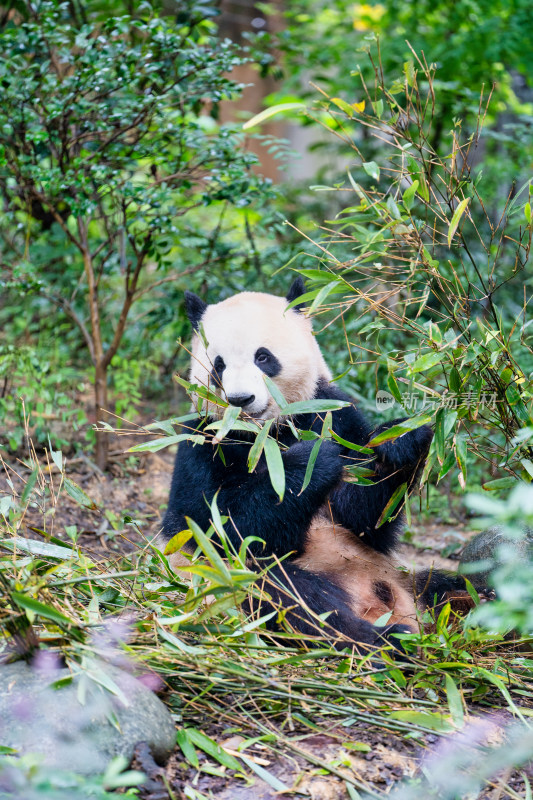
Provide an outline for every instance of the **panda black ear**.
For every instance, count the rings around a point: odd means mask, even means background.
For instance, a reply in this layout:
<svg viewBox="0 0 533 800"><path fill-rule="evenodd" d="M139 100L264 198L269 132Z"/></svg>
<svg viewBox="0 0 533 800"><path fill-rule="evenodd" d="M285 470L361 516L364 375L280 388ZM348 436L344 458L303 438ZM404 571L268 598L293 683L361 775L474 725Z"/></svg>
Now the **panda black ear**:
<svg viewBox="0 0 533 800"><path fill-rule="evenodd" d="M199 325L202 317L207 307L207 305L202 299L192 292L185 291L185 309L189 320L194 330L198 332Z"/></svg>
<svg viewBox="0 0 533 800"><path fill-rule="evenodd" d="M290 303L305 293L306 290L304 282L301 276L296 277L290 287L286 296L287 301ZM305 306L304 302L291 307L296 311L301 312Z"/></svg>

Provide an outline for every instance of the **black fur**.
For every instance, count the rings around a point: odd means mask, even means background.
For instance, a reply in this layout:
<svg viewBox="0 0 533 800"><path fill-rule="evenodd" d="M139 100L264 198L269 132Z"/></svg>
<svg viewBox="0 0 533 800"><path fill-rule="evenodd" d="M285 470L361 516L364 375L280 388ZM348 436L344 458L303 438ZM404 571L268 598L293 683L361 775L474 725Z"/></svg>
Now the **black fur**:
<svg viewBox="0 0 533 800"><path fill-rule="evenodd" d="M466 584L465 577L458 574L445 572L438 570L428 569L417 573L415 577L415 586L417 597L421 600L423 605L427 607L437 607L447 600L450 593L466 591Z"/></svg>
<svg viewBox="0 0 533 800"><path fill-rule="evenodd" d="M194 330L198 331L201 319L207 307L207 305L202 299L192 292L186 291L185 294L185 307L188 318Z"/></svg>
<svg viewBox="0 0 533 800"><path fill-rule="evenodd" d="M281 371L282 367L281 364L275 355L267 348L262 347L257 350L255 357L255 363L268 377L273 378L277 376Z"/></svg>
<svg viewBox="0 0 533 800"><path fill-rule="evenodd" d="M305 293L306 290L304 282L300 275L294 279L291 285L286 296L288 303L290 303ZM291 307L296 311L302 311L305 306L304 302Z"/></svg>

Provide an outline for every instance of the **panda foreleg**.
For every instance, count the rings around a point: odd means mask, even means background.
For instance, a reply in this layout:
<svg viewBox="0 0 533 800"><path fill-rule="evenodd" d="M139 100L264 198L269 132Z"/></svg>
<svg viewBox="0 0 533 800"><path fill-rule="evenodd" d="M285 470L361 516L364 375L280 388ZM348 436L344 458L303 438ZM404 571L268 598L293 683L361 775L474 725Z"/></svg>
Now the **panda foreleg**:
<svg viewBox="0 0 533 800"><path fill-rule="evenodd" d="M414 430L409 431L396 439L379 445L374 448L376 455L376 471L381 475L391 475L391 485L400 485L404 482L412 483L426 459L433 437L433 431L429 426L424 425ZM404 421L404 419L396 419L377 428L372 435L372 439L391 427Z"/></svg>
<svg viewBox="0 0 533 800"><path fill-rule="evenodd" d="M335 520L349 529L366 544L379 552L388 553L392 551L396 544L398 530L401 524L401 514L394 519L382 522L378 528L376 526L394 492L403 484L407 484L408 488L413 484L419 471L423 466L433 435L431 429L427 425L405 434L393 442L384 443L375 447L376 457L372 463L375 473L374 484L365 486L346 482L332 493L332 509ZM396 420L379 427L374 433L373 437L400 421Z"/></svg>
<svg viewBox="0 0 533 800"><path fill-rule="evenodd" d="M263 459L253 473L248 473L247 458L249 447L233 446L227 449L227 467L208 444L192 446L187 443L179 444L168 508L163 524L163 538L167 540L187 526L186 516L192 519L205 531L210 525L210 505L216 493L218 510L232 520L226 526L226 532L234 547L239 548L243 539L253 536L265 541L265 549L261 542L251 542L249 550L255 555L274 554L285 557L290 551L301 552L312 519L342 475L343 466L339 446L328 441L320 449L309 484L304 492L301 491L313 442L297 442L282 454L286 484L284 499L281 503L271 483L270 475Z"/></svg>
<svg viewBox="0 0 533 800"><path fill-rule="evenodd" d="M397 542L397 536L402 520L401 514L377 527L376 526L394 490L387 478L369 485L361 485L350 483L343 483L334 490L330 496L330 504L333 515L334 521L353 532L356 538L380 553L388 554L394 550Z"/></svg>
<svg viewBox="0 0 533 800"><path fill-rule="evenodd" d="M339 446L327 441L320 449L309 484L302 493L302 487L314 441L304 441L295 444L282 453L285 476L285 493L281 503L272 485L269 472L264 462L252 473L242 471L237 481L233 465L231 472L231 477L221 485L218 497L219 510L230 517L235 529L242 539L255 536L265 541L265 549L259 542L251 542L249 549L253 555L271 555L286 556L289 552L301 553L304 548L308 529L314 516L326 500L331 490L341 479L343 466Z"/></svg>

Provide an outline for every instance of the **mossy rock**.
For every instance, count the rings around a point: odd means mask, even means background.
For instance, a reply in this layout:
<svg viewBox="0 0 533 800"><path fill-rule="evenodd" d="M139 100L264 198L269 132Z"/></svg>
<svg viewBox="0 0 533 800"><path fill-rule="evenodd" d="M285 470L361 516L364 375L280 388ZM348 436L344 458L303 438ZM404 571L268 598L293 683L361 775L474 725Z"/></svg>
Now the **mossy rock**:
<svg viewBox="0 0 533 800"><path fill-rule="evenodd" d="M153 692L128 672L105 664L95 666L93 680L85 673L76 674L69 683L71 672L67 669L41 670L32 668L24 662L0 665L0 744L14 749L19 753L35 753L43 755L45 765L85 775L103 773L112 758L119 755L130 761L138 742L146 742L156 761L163 764L175 747L176 737L175 726L169 710ZM52 688L58 681L67 683L59 688ZM102 683L114 690L106 690Z"/></svg>
<svg viewBox="0 0 533 800"><path fill-rule="evenodd" d="M491 585L490 580L491 573L501 564L500 548L504 547L515 552L517 557L522 560L533 561L533 528L524 528L524 537L519 540L510 539L504 532L502 526L494 526L472 537L463 550L461 555L458 572L466 575L476 588L484 588ZM469 565L476 567L475 571L470 571Z"/></svg>

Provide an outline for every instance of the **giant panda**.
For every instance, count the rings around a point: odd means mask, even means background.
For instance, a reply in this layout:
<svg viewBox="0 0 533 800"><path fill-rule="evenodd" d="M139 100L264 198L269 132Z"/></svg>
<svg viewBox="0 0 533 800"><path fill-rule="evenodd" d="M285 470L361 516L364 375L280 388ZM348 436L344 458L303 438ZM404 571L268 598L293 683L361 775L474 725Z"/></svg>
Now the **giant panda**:
<svg viewBox="0 0 533 800"><path fill-rule="evenodd" d="M464 578L428 572L415 577L399 569L395 552L401 517L375 527L392 494L402 483L413 484L426 459L433 432L426 425L373 448L370 467L375 475L371 486L344 481L345 466L359 462L363 456L330 440L322 441L308 487L301 491L314 440L296 440L293 427L280 416L280 411L264 380L265 374L273 380L288 403L322 397L350 403L332 414L332 428L342 440L365 446L376 433L352 400L331 382L331 375L312 330L312 322L297 299L306 291L301 277L295 280L285 298L259 292L242 292L210 306L189 291L185 296L186 310L194 331L193 337L190 382L207 387L231 405L241 408L241 417L258 421L276 418L275 434L281 446L287 486L282 503L275 493L263 455L252 474L246 465L251 443L250 434L234 431L218 445L181 442L176 456L169 501L162 528L163 543L187 527L186 516L206 530L210 523L210 504L216 494L219 512L229 518L225 530L236 551L245 538L254 536L248 550L263 565L266 558L275 562L268 571L267 609L283 606L283 622L304 636L317 636L317 617L324 621L322 635L332 635L361 649L380 647L387 641L397 646L396 634L417 629L417 609L442 600L451 592L464 589ZM301 414L291 421L298 430L321 432L324 415ZM207 421L221 416L223 409L211 402L194 422L188 428L202 430ZM183 568L188 561L178 552L169 558L174 569ZM269 625L275 630L281 624L275 614ZM386 625L374 624L387 614Z"/></svg>

